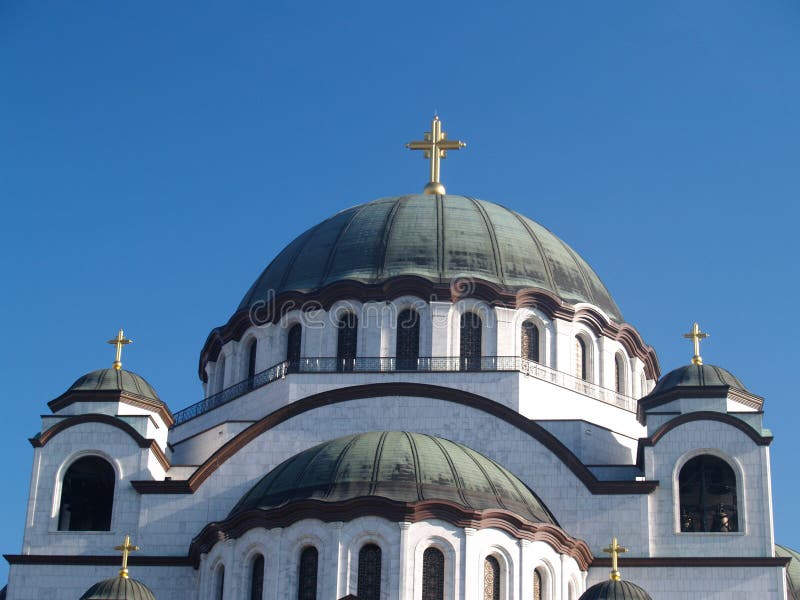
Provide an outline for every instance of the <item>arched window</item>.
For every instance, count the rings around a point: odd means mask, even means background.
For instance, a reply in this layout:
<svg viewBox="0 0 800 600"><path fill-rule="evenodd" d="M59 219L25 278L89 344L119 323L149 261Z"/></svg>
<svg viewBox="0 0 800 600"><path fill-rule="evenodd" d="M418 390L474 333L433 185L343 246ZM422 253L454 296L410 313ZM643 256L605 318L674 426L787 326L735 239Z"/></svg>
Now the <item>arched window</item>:
<svg viewBox="0 0 800 600"><path fill-rule="evenodd" d="M397 369L406 371L411 370L417 370L419 354L419 335L420 321L418 313L412 309L405 309L398 314L397 321L396 357L397 365Z"/></svg>
<svg viewBox="0 0 800 600"><path fill-rule="evenodd" d="M357 596L359 600L380 600L381 572L381 551L380 547L374 544L365 544L359 552L358 563Z"/></svg>
<svg viewBox="0 0 800 600"><path fill-rule="evenodd" d="M354 313L348 312L341 316L338 323L337 362L337 367L339 371L350 371L354 370L356 354L357 354L357 341L358 319Z"/></svg>
<svg viewBox="0 0 800 600"><path fill-rule="evenodd" d="M680 501L680 526L682 532L738 532L738 511L736 481L736 476L730 465L723 460L713 455L701 455L691 459L682 467L679 477Z"/></svg>
<svg viewBox="0 0 800 600"><path fill-rule="evenodd" d="M224 590L225 570L224 565L220 565L216 570L215 583L215 600L223 600L224 596Z"/></svg>
<svg viewBox="0 0 800 600"><path fill-rule="evenodd" d="M422 591L422 600L443 600L444 596L444 556L442 552L436 548L428 547L423 554Z"/></svg>
<svg viewBox="0 0 800 600"><path fill-rule="evenodd" d="M501 580L500 565L497 559L492 556L488 556L484 561L484 573L483 600L500 600L500 590Z"/></svg>
<svg viewBox="0 0 800 600"><path fill-rule="evenodd" d="M252 384L252 380L256 373L257 344L257 340L253 338L248 345L247 364L247 379L251 386Z"/></svg>
<svg viewBox="0 0 800 600"><path fill-rule="evenodd" d="M298 600L316 600L317 584L318 556L318 551L314 546L308 546L301 552L298 576Z"/></svg>
<svg viewBox="0 0 800 600"><path fill-rule="evenodd" d="M264 569L265 563L263 555L259 554L253 559L251 566L250 595L250 600L262 600L263 596Z"/></svg>
<svg viewBox="0 0 800 600"><path fill-rule="evenodd" d="M536 362L540 362L540 354L539 349L540 341L539 328L531 321L527 321L522 324L521 339L521 354L524 359Z"/></svg>
<svg viewBox="0 0 800 600"><path fill-rule="evenodd" d="M614 379L615 383L615 391L620 394L624 394L626 386L626 369L624 357L618 352L615 356L615 360L614 364L615 368L615 375Z"/></svg>
<svg viewBox="0 0 800 600"><path fill-rule="evenodd" d="M534 570L533 577L533 593L532 600L543 600L543 580L541 574L539 570Z"/></svg>
<svg viewBox="0 0 800 600"><path fill-rule="evenodd" d="M476 371L481 369L482 329L482 322L480 318L477 314L471 312L467 312L461 315L460 326L460 346L461 370Z"/></svg>
<svg viewBox="0 0 800 600"><path fill-rule="evenodd" d="M288 368L290 372L295 372L299 371L301 355L301 349L302 327L300 323L296 323L289 329L287 337L287 343L286 360L288 363Z"/></svg>
<svg viewBox="0 0 800 600"><path fill-rule="evenodd" d="M63 480L59 513L58 529L64 531L110 531L115 481L115 469L105 460L96 456L87 456L77 460L67 469Z"/></svg>
<svg viewBox="0 0 800 600"><path fill-rule="evenodd" d="M216 364L215 373L215 381L216 393L220 392L224 389L226 360L225 355L220 354Z"/></svg>
<svg viewBox="0 0 800 600"><path fill-rule="evenodd" d="M575 376L585 381L588 380L588 362L587 347L585 341L579 336L575 336Z"/></svg>

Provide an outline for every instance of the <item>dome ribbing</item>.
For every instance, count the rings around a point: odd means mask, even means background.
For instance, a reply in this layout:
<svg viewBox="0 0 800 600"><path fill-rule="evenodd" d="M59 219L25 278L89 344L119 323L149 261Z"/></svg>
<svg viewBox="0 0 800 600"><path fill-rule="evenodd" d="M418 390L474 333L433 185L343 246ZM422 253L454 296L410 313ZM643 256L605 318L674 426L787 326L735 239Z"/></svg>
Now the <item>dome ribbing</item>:
<svg viewBox="0 0 800 600"><path fill-rule="evenodd" d="M344 210L303 233L278 254L252 286L239 306L242 311L271 296L291 291L312 292L339 281L351 280L376 285L397 276L417 276L436 283L448 283L460 278L480 279L512 291L528 288L545 289L569 304L584 302L600 307L613 321L622 322L622 315L602 281L582 258L564 242L538 223L497 204L464 196L411 195L385 198Z"/></svg>

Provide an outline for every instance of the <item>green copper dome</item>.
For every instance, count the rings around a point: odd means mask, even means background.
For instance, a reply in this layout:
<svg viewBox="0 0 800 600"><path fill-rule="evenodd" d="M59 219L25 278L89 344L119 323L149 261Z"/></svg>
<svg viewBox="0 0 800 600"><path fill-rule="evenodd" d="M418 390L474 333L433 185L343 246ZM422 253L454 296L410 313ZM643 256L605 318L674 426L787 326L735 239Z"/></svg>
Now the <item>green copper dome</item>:
<svg viewBox="0 0 800 600"><path fill-rule="evenodd" d="M80 600L155 600L155 597L149 588L144 584L133 579L118 576L96 583L80 597Z"/></svg>
<svg viewBox="0 0 800 600"><path fill-rule="evenodd" d="M368 284L378 284L398 276L417 276L436 283L448 283L459 278L472 278L486 281L511 291L527 288L539 288L549 291L568 303L588 302L600 308L615 321L622 322L620 311L599 277L577 253L543 226L500 205L463 196L410 195L384 198L341 211L297 237L272 261L248 291L238 309L246 309L274 294L291 291L312 292L339 281L352 280Z"/></svg>
<svg viewBox="0 0 800 600"><path fill-rule="evenodd" d="M455 442L424 434L403 432L371 432L334 439L299 453L273 469L244 496L232 511L230 516L252 509L272 509L296 500L313 499L328 502L338 502L366 496L375 496L406 503L434 500L449 501L473 510L506 509L532 522L555 524L555 520L547 509L529 488L515 476L495 462L479 453Z"/></svg>
<svg viewBox="0 0 800 600"><path fill-rule="evenodd" d="M785 546L775 545L775 553L776 557L787 557L792 559L786 569L787 596L788 600L800 600L800 553Z"/></svg>
<svg viewBox="0 0 800 600"><path fill-rule="evenodd" d="M102 392L107 391L126 392L152 400L160 401L156 392L150 384L142 377L135 373L120 369L106 368L87 373L74 382L66 392Z"/></svg>
<svg viewBox="0 0 800 600"><path fill-rule="evenodd" d="M689 364L677 368L663 376L648 396L655 396L676 388L726 386L744 391L748 391L740 380L726 369L717 366L706 364Z"/></svg>
<svg viewBox="0 0 800 600"><path fill-rule="evenodd" d="M651 596L642 588L630 582L622 580L608 580L603 582L593 585L582 594L579 600L652 600Z"/></svg>

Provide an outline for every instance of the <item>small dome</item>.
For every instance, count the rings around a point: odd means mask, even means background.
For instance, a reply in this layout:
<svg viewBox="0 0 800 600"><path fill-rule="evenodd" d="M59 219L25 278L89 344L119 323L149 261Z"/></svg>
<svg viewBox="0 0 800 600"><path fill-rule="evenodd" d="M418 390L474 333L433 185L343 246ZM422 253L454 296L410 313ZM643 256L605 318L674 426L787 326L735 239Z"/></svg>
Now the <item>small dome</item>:
<svg viewBox="0 0 800 600"><path fill-rule="evenodd" d="M155 596L147 586L136 580L120 576L117 576L112 578L96 583L81 596L79 600L155 600Z"/></svg>
<svg viewBox="0 0 800 600"><path fill-rule="evenodd" d="M800 600L800 553L785 546L775 545L775 555L778 557L788 557L792 560L786 568L787 598L790 600Z"/></svg>
<svg viewBox="0 0 800 600"><path fill-rule="evenodd" d="M84 375L74 382L66 392L85 392L108 391L125 392L152 400L161 401L156 392L150 384L142 377L135 373L120 369L107 368L94 371Z"/></svg>
<svg viewBox="0 0 800 600"><path fill-rule="evenodd" d="M239 310L248 310L256 303L285 292L311 293L339 281L355 281L367 284L382 284L397 276L416 276L434 283L450 283L461 278L485 281L511 292L527 288L542 288L569 304L585 302L600 307L613 321L623 321L619 309L597 274L573 249L543 226L498 204L463 196L410 195L384 198L341 211L303 233L281 251L257 279L240 304Z"/></svg>
<svg viewBox="0 0 800 600"><path fill-rule="evenodd" d="M642 588L630 582L622 580L607 580L589 587L581 596L579 600L652 600L651 596Z"/></svg>
<svg viewBox="0 0 800 600"><path fill-rule="evenodd" d="M668 373L661 378L649 395L654 396L676 388L691 387L706 387L725 386L744 391L748 391L740 380L727 370L717 366L706 364L691 364L682 366Z"/></svg>
<svg viewBox="0 0 800 600"><path fill-rule="evenodd" d="M424 434L403 432L372 432L338 438L303 451L274 468L245 495L232 511L230 517L251 509L271 509L300 499L313 499L325 502L337 502L365 496L375 496L406 503L433 500L449 501L473 510L504 509L533 522L556 524L550 512L524 483L497 463L477 452L454 442Z"/></svg>

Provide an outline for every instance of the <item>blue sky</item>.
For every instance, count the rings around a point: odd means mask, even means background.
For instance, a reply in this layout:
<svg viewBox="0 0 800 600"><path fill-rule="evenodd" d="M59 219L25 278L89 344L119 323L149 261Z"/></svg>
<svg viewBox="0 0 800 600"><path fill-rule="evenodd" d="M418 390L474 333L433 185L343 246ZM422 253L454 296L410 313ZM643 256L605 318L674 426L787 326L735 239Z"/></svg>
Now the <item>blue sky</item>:
<svg viewBox="0 0 800 600"><path fill-rule="evenodd" d="M688 361L692 348L681 336L695 319L713 336L703 345L705 361L727 367L766 400L766 424L777 436L771 448L777 541L800 549L800 527L795 516L800 417L795 409L799 327L790 310L799 291L796 223L800 214L800 5L793 1L572 2L568 3L379 2L29 2L6 0L0 4L0 249L2 253L3 411L0 441L6 460L6 493L0 500L0 553L20 552L32 453L27 438L39 430L39 414L82 373L110 365L114 350L105 343L121 325L136 343L125 350L124 366L145 376L175 411L202 398L196 362L208 331L227 320L258 273L290 239L335 211L382 196L420 191L427 178L426 163L402 144L421 135L437 110L449 134L470 144L443 162L443 179L449 190L505 204L550 228L582 254L606 282L626 318L658 352L663 373Z"/></svg>

